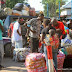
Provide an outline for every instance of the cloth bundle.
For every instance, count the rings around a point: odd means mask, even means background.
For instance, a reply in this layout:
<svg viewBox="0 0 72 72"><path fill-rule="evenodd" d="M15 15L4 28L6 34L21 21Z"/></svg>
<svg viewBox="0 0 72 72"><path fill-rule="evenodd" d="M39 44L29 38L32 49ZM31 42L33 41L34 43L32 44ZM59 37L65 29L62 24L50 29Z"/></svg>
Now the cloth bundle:
<svg viewBox="0 0 72 72"><path fill-rule="evenodd" d="M61 51L60 50L58 56L57 54L57 59L58 69L62 69L63 67L63 65L65 57L64 53Z"/></svg>
<svg viewBox="0 0 72 72"><path fill-rule="evenodd" d="M30 52L30 48L17 48L19 49L14 49L13 54L13 60L18 61L23 61L27 58L26 57Z"/></svg>
<svg viewBox="0 0 72 72"><path fill-rule="evenodd" d="M26 67L28 72L45 72L45 63L43 54L39 53L30 53L26 58L26 63L25 61Z"/></svg>
<svg viewBox="0 0 72 72"><path fill-rule="evenodd" d="M61 46L64 47L70 45L72 45L72 40L65 38L66 39L62 39L61 42Z"/></svg>

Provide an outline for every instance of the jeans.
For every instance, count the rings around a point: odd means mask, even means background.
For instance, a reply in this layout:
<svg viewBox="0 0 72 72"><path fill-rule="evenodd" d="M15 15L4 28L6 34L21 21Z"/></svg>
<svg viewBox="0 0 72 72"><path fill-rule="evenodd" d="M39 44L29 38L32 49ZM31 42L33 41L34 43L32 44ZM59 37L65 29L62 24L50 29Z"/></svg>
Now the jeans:
<svg viewBox="0 0 72 72"><path fill-rule="evenodd" d="M15 41L15 48L23 48L23 45L22 40L18 40L20 41Z"/></svg>
<svg viewBox="0 0 72 72"><path fill-rule="evenodd" d="M44 45L44 52L46 61L47 71L48 72L49 72L49 68L48 70L49 66L48 68L48 62L47 51L46 47Z"/></svg>
<svg viewBox="0 0 72 72"><path fill-rule="evenodd" d="M53 59L55 70L57 70L57 53L55 52L51 53L53 54Z"/></svg>
<svg viewBox="0 0 72 72"><path fill-rule="evenodd" d="M55 69L56 71L57 69L57 52L52 52L53 56L53 61ZM46 61L47 68L47 72L49 72L48 65L48 61L47 50L45 46L44 45L44 50Z"/></svg>

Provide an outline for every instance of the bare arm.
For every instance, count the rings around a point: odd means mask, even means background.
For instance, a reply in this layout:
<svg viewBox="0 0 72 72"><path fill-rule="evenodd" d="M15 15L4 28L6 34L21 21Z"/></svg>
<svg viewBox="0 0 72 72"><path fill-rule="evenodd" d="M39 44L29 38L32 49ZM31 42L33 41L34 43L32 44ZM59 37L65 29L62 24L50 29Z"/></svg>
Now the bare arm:
<svg viewBox="0 0 72 72"><path fill-rule="evenodd" d="M30 27L29 28L25 22L24 27L25 25L27 29L34 33L36 33L36 31L31 30Z"/></svg>
<svg viewBox="0 0 72 72"><path fill-rule="evenodd" d="M17 30L17 32L21 37L21 33L20 35L19 30Z"/></svg>
<svg viewBox="0 0 72 72"><path fill-rule="evenodd" d="M3 33L4 29L3 27L0 22L0 28L2 31Z"/></svg>
<svg viewBox="0 0 72 72"><path fill-rule="evenodd" d="M8 32L9 34L9 38L11 38L11 32L12 32L10 27Z"/></svg>
<svg viewBox="0 0 72 72"><path fill-rule="evenodd" d="M45 35L43 33L41 37L41 41L42 43L45 37Z"/></svg>

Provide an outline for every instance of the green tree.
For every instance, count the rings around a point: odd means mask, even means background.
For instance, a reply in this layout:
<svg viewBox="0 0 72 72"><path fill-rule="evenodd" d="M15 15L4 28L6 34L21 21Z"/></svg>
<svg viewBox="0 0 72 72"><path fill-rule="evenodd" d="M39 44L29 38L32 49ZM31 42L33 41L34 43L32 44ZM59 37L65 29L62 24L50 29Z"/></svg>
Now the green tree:
<svg viewBox="0 0 72 72"><path fill-rule="evenodd" d="M6 0L6 7L13 8L16 3L22 3L27 0Z"/></svg>
<svg viewBox="0 0 72 72"><path fill-rule="evenodd" d="M59 0L42 0L42 4L44 4L44 13L46 17L47 15L47 2L49 7L48 9L49 15L51 17L55 17L56 15L56 9L58 13L59 4ZM67 1L68 0L60 0L60 6L64 5Z"/></svg>

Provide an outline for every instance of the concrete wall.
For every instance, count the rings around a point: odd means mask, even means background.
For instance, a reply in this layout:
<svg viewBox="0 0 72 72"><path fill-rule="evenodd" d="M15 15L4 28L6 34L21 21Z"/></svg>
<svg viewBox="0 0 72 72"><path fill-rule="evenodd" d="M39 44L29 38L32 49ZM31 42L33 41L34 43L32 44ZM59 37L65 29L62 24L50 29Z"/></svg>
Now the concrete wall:
<svg viewBox="0 0 72 72"><path fill-rule="evenodd" d="M63 11L62 9L61 15L71 15L71 9L64 9Z"/></svg>

